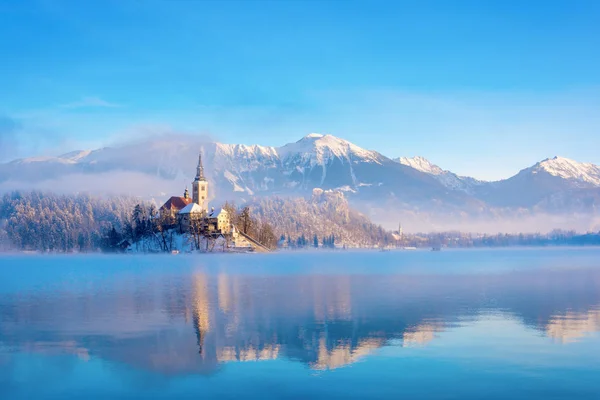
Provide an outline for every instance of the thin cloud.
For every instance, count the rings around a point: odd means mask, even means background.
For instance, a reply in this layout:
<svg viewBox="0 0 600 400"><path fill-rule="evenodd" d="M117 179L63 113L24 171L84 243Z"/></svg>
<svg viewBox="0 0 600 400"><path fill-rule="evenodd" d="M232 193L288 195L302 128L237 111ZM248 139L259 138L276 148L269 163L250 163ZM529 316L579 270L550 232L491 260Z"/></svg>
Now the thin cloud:
<svg viewBox="0 0 600 400"><path fill-rule="evenodd" d="M81 108L115 108L122 107L122 105L110 102L105 100L98 97L83 97L81 100L74 102L61 105L62 108L76 109Z"/></svg>
<svg viewBox="0 0 600 400"><path fill-rule="evenodd" d="M0 163L2 163L22 157L27 156L38 155L37 156L50 154L55 152L64 146L69 145L69 142L64 134L60 130L56 130L44 124L39 124L33 121L7 115L0 114Z"/></svg>
<svg viewBox="0 0 600 400"><path fill-rule="evenodd" d="M0 162L2 162L6 159L15 154L18 149L18 133L21 129L21 125L19 121L8 116L0 115Z"/></svg>

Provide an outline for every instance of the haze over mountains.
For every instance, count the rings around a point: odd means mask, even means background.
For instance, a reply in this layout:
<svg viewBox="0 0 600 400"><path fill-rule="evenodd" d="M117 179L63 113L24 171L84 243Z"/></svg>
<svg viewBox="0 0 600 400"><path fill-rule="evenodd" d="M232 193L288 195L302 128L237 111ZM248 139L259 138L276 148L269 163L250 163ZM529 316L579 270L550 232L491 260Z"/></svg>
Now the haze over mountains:
<svg viewBox="0 0 600 400"><path fill-rule="evenodd" d="M374 150L367 150L332 135L310 134L293 143L280 147L214 143L192 136L165 136L115 147L71 152L58 157L45 157L21 159L0 165L0 188L5 191L15 189L37 189L69 192L78 191L132 194L161 201L168 196L181 193L193 178L198 151L202 150L206 172L212 185L212 196L215 203L229 199L241 202L250 200L256 196L310 196L314 187L342 191L353 206L388 228L397 227L401 220L407 230L459 229L477 231L542 231L558 228L596 231L599 225L600 183L600 167L559 157L546 159L505 180L485 182L446 171L421 157L391 159Z"/></svg>

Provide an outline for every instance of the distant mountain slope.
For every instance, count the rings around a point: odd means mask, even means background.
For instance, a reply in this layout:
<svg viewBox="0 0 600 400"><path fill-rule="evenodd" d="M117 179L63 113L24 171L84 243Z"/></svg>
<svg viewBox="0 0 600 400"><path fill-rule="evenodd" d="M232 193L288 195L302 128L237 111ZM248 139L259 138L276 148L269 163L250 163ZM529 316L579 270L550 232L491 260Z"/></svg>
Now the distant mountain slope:
<svg viewBox="0 0 600 400"><path fill-rule="evenodd" d="M600 191L600 168L592 164L578 162L560 157L554 157L537 163L533 166L522 170L516 175L508 179L496 182L480 187L477 193L478 197L490 204L496 206L551 209L555 211L559 208L563 210L594 211L599 204L596 200ZM563 207L556 207L560 203Z"/></svg>
<svg viewBox="0 0 600 400"><path fill-rule="evenodd" d="M443 174L449 171L444 171L438 166L432 163L428 160L423 157L417 156L413 157L400 157L393 160L401 164L409 166L413 168L432 175L439 175Z"/></svg>
<svg viewBox="0 0 600 400"><path fill-rule="evenodd" d="M408 157L401 157L394 159L394 161L431 175L438 180L441 184L450 189L462 191L469 194L473 194L476 187L486 183L470 177L461 176L443 169L424 158L419 156L410 158Z"/></svg>

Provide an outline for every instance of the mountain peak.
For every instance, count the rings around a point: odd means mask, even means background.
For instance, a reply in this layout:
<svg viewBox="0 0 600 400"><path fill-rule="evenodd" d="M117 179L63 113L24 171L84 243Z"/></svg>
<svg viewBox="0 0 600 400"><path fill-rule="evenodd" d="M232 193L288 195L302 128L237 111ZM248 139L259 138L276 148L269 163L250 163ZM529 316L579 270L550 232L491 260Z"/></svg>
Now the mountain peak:
<svg viewBox="0 0 600 400"><path fill-rule="evenodd" d="M596 186L600 186L600 167L590 163L581 163L565 157L555 156L556 157L546 159L536 164L532 169L534 173L537 173L543 171L551 175L565 179L579 181L579 182L592 184Z"/></svg>
<svg viewBox="0 0 600 400"><path fill-rule="evenodd" d="M333 158L337 158L347 160L353 160L360 159L367 162L378 162L379 158L379 154L373 151L364 149L348 141L329 134L324 135L316 133L312 133L293 143L291 143L279 148L278 151L282 159L295 158L300 157L306 161L310 162L311 166L328 164Z"/></svg>
<svg viewBox="0 0 600 400"><path fill-rule="evenodd" d="M540 162L540 164L551 162L561 162L574 163L578 163L578 162L568 158L556 155L556 156L548 158L545 159Z"/></svg>
<svg viewBox="0 0 600 400"><path fill-rule="evenodd" d="M302 139L316 139L324 137L325 135L318 133L311 133L307 135Z"/></svg>

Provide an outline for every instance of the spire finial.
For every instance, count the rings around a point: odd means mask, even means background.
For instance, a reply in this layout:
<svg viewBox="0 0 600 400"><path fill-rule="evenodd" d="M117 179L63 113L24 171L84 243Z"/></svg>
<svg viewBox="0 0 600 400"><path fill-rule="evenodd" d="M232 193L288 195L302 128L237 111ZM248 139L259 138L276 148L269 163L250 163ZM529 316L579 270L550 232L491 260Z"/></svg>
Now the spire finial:
<svg viewBox="0 0 600 400"><path fill-rule="evenodd" d="M204 170L202 162L202 154L200 151L199 156L197 170L196 180L205 180L204 174Z"/></svg>

